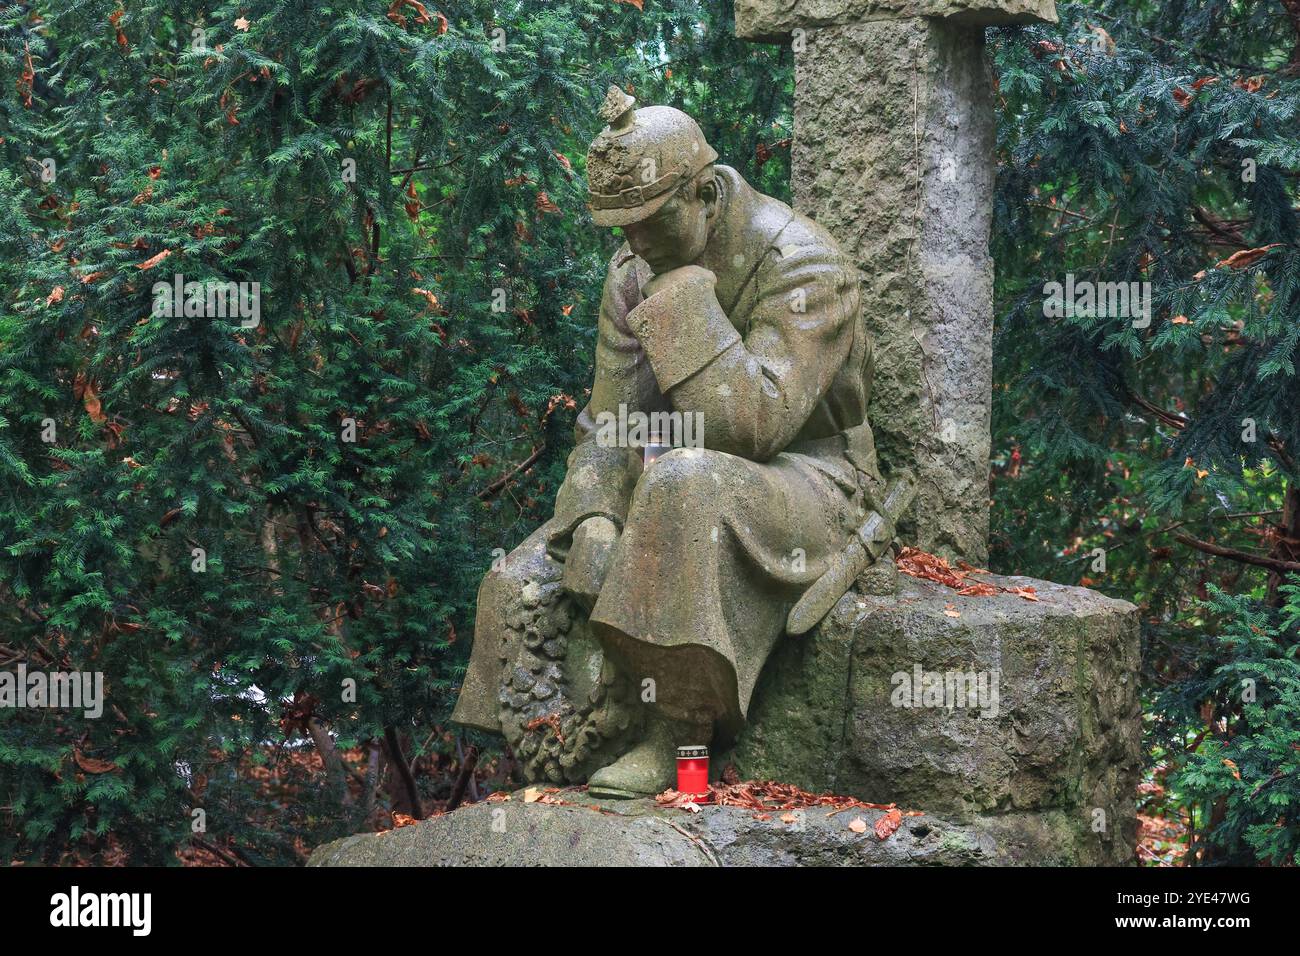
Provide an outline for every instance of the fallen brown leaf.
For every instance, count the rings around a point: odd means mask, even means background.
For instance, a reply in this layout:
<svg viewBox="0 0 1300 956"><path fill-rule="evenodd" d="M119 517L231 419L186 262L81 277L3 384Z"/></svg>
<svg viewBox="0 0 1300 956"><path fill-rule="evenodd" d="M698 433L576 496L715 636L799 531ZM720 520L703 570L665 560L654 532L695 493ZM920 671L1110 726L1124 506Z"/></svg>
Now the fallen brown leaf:
<svg viewBox="0 0 1300 956"><path fill-rule="evenodd" d="M897 566L899 571L910 576L939 583L956 591L960 596L977 597L993 596L1001 593L1012 594L1031 601L1039 601L1033 586L1005 587L988 582L970 580L970 576L990 574L987 570L977 569L963 562L955 569L944 558L910 547L903 547L897 559ZM945 614L950 617L960 617L960 612L950 602L945 609Z"/></svg>
<svg viewBox="0 0 1300 956"><path fill-rule="evenodd" d="M107 420L102 411L102 403L98 397L93 381L86 378L79 372L74 385L74 392L78 394L82 401L88 415L96 424L101 424Z"/></svg>
<svg viewBox="0 0 1300 956"><path fill-rule="evenodd" d="M113 762L87 756L78 749L74 749L73 755L75 762L80 769L87 773L98 774L115 771L119 769Z"/></svg>
<svg viewBox="0 0 1300 956"><path fill-rule="evenodd" d="M1268 245L1251 249L1241 250L1224 259L1217 263L1216 267L1220 268L1227 267L1239 269L1247 267L1265 255L1269 251L1274 248L1280 247L1283 243L1273 243Z"/></svg>
<svg viewBox="0 0 1300 956"><path fill-rule="evenodd" d="M169 248L164 250L145 261L137 264L137 268L142 271L151 269L159 264L173 253Z"/></svg>
<svg viewBox="0 0 1300 956"><path fill-rule="evenodd" d="M875 834L880 841L886 840L898 829L902 822L902 813L897 809L891 809L875 822L874 829Z"/></svg>

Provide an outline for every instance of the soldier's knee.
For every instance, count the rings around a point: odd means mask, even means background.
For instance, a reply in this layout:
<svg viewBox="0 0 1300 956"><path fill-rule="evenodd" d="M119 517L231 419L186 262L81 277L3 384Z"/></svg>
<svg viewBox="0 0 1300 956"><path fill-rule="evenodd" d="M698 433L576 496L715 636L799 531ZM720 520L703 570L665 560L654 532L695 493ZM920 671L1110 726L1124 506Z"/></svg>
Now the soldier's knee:
<svg viewBox="0 0 1300 956"><path fill-rule="evenodd" d="M724 476L733 466L735 458L727 453L705 449L689 448L675 448L659 457L650 467L641 481L647 493L666 492L673 495L690 495L696 492L716 493L719 489Z"/></svg>

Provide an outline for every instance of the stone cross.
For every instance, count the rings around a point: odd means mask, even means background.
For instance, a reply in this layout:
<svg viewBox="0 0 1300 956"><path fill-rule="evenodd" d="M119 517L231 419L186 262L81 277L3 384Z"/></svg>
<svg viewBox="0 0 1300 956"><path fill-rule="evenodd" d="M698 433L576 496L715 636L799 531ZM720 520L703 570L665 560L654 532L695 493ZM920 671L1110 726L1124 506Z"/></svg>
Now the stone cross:
<svg viewBox="0 0 1300 956"><path fill-rule="evenodd" d="M928 551L982 566L987 560L992 344L992 263L988 251L994 183L995 122L991 73L984 57L984 26L1056 20L1054 0L735 0L737 35L755 41L792 43L796 60L795 117L792 175L795 207L824 226L859 264L865 280L863 307L875 336L876 362L871 421L884 465L911 464L918 480L914 527L903 526L903 538Z"/></svg>

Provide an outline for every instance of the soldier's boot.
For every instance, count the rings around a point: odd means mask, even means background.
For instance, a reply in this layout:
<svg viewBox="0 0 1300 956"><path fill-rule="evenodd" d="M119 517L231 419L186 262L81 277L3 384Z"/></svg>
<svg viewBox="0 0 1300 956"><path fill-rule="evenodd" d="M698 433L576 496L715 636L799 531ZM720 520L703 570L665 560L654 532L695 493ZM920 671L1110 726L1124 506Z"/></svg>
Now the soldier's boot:
<svg viewBox="0 0 1300 956"><path fill-rule="evenodd" d="M672 720L651 712L646 716L644 735L640 742L615 762L597 771L589 780L588 792L594 796L612 798L634 798L661 793L675 784L676 748L681 745L708 744L712 733L711 725L688 721Z"/></svg>

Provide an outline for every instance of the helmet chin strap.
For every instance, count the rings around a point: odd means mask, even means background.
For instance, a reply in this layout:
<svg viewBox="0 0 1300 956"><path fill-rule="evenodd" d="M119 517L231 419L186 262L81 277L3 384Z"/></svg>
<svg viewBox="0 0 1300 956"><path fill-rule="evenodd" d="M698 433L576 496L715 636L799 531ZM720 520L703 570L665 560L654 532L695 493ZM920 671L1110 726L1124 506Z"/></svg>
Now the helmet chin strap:
<svg viewBox="0 0 1300 956"><path fill-rule="evenodd" d="M708 219L708 233L711 238L716 223L720 221L729 197L728 192L721 177L710 166L711 180L714 188L715 196L711 207L706 214Z"/></svg>
<svg viewBox="0 0 1300 956"><path fill-rule="evenodd" d="M691 263L708 268L710 248L715 245L714 237L719 225L724 219L730 194L722 177L713 170L712 181L715 192L715 197L710 207L706 211L706 235L705 244L699 255Z"/></svg>

